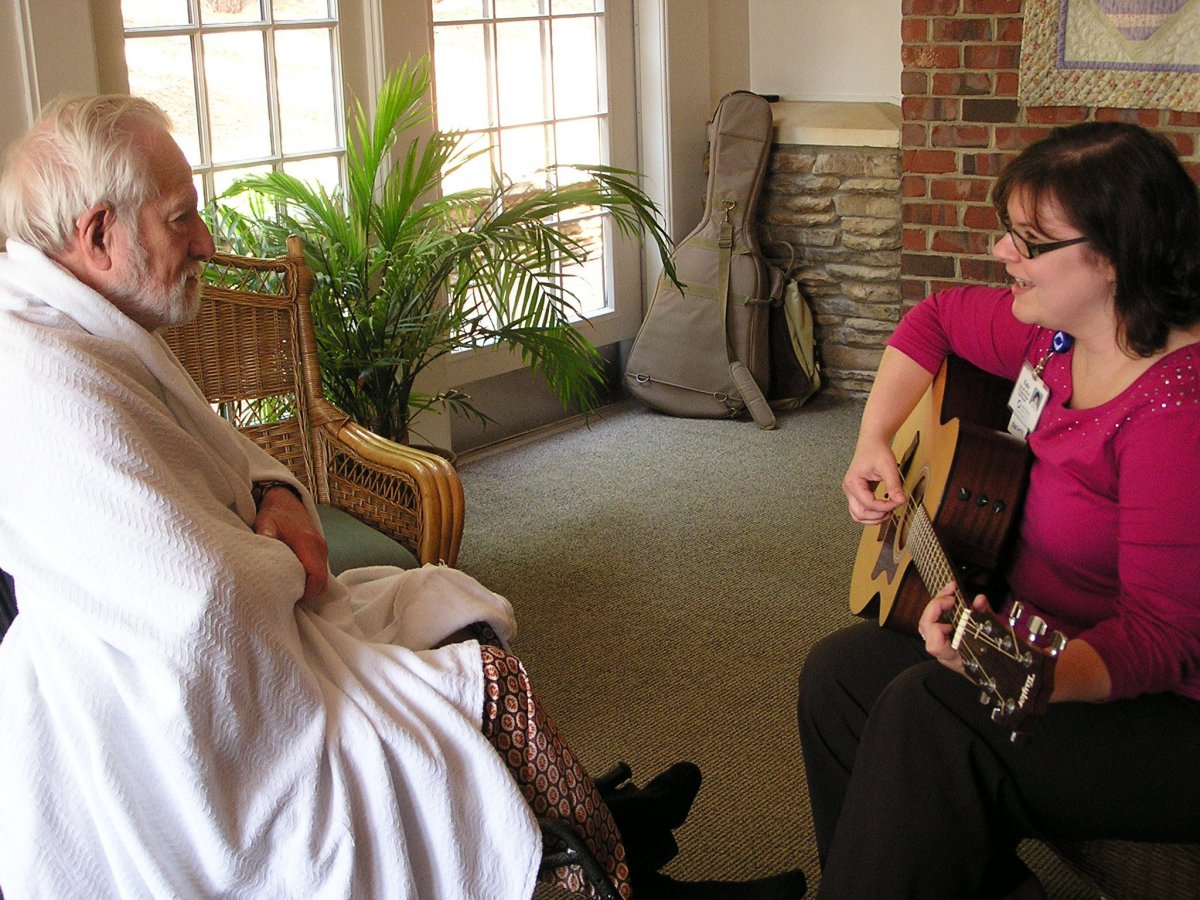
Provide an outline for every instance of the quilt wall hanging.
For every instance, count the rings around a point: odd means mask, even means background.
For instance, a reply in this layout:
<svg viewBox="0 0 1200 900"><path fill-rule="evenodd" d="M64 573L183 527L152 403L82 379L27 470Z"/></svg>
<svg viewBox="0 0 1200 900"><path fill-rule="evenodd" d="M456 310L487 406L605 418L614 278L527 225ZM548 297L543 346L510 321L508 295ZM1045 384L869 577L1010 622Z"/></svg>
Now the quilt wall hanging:
<svg viewBox="0 0 1200 900"><path fill-rule="evenodd" d="M1157 108L1200 112L1200 0L1025 0L1019 98L1024 106L1094 106L1120 108Z"/></svg>

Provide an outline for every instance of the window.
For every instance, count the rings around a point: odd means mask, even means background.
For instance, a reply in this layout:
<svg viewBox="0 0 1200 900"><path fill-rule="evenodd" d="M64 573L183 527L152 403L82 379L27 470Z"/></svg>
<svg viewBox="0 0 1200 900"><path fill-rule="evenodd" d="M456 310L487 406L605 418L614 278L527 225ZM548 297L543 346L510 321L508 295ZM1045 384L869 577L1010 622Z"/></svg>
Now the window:
<svg viewBox="0 0 1200 900"><path fill-rule="evenodd" d="M175 136L192 164L203 201L210 201L244 173L280 168L301 178L317 180L331 188L340 183L344 143L336 0L121 0L130 92L155 101L172 117Z"/></svg>
<svg viewBox="0 0 1200 900"><path fill-rule="evenodd" d="M548 179L570 179L574 173L568 168L545 172L547 166L609 162L604 0L431 0L438 128L466 132L468 146L490 149L445 181L447 191L488 185L494 170L515 183L545 184ZM576 294L581 311L589 316L612 308L611 267L607 246L610 241L605 219L586 208L560 224L589 248L589 260L567 272L567 286Z"/></svg>

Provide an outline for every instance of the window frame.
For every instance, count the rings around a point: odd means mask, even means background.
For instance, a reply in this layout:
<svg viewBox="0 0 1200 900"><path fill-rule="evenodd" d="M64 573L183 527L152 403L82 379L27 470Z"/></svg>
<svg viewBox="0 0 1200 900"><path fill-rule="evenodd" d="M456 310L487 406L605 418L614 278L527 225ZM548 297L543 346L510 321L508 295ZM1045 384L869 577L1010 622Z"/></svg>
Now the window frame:
<svg viewBox="0 0 1200 900"><path fill-rule="evenodd" d="M193 175L197 178L203 204L208 205L217 195L216 180L220 173L267 166L278 171L291 163L332 158L336 161L339 181L344 187L346 176L346 83L341 62L345 52L341 34L340 0L327 0L330 15L311 19L276 21L273 0L251 0L259 5L264 17L254 21L205 23L197 13L201 0L186 0L191 21L185 25L125 27L118 13L121 30L121 63L126 66L125 42L128 38L167 37L187 37L191 45L191 76L196 105L196 127L200 160L192 162ZM267 154L218 164L213 161L211 113L205 76L205 35L263 33L264 66L270 150ZM329 30L335 147L292 153L284 151L280 111L281 107L275 34L279 32ZM128 91L128 68L123 74Z"/></svg>

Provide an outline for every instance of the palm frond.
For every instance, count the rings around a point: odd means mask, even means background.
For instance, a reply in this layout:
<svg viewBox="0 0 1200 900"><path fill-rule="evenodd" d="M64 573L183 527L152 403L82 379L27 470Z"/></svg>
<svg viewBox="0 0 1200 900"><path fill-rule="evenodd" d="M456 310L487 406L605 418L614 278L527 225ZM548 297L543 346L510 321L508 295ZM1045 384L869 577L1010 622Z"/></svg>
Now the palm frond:
<svg viewBox="0 0 1200 900"><path fill-rule="evenodd" d="M403 441L414 413L443 410L487 421L468 395L456 389L430 393L415 392L413 384L426 367L456 350L499 344L513 348L532 371L543 374L563 405L589 412L599 400L604 365L600 354L571 324L583 316L567 270L589 258L589 247L568 225L580 215L607 214L620 234L653 240L671 277L670 243L653 203L638 186L635 172L599 165L560 166L547 171L547 185L514 184L497 173L494 186L443 193L444 179L490 151L467 147L464 133L430 130L430 63L424 59L400 67L385 80L370 113L355 101L347 118L347 189L331 191L280 172L242 178L223 197L240 205L215 208L209 215L241 249L281 252L288 233L299 233L314 276L312 307L325 391L346 412L373 429Z"/></svg>

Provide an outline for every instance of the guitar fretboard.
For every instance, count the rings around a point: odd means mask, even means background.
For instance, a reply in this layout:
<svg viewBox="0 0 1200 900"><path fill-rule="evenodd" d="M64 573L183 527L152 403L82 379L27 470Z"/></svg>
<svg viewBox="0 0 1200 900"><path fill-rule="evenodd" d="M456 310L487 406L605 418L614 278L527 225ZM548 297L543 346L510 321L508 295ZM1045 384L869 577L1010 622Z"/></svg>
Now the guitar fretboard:
<svg viewBox="0 0 1200 900"><path fill-rule="evenodd" d="M977 620L959 586L952 566L924 508L920 503L909 502L906 512L908 541L907 548L924 585L932 597L951 581L955 581L954 602L947 621L954 626L950 645L963 656L964 673L970 680L990 690L995 690L995 680L987 674L978 655L979 642L983 642L991 649L1010 656L1017 650L1010 634L1003 633L997 634L990 619Z"/></svg>

